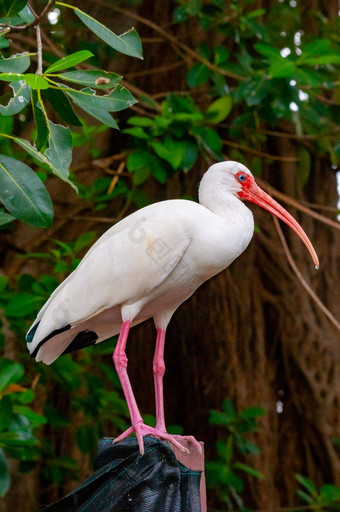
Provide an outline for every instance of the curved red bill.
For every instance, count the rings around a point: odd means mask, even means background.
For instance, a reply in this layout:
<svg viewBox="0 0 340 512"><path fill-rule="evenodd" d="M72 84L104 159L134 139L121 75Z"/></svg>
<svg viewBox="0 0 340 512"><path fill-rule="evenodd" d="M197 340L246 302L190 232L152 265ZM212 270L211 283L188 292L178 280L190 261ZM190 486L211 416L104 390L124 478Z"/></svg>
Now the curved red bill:
<svg viewBox="0 0 340 512"><path fill-rule="evenodd" d="M267 210L287 224L300 238L307 248L314 262L315 268L319 269L319 260L315 250L307 235L297 221L278 203L269 195L265 192L253 181L243 188L238 194L240 198L254 203Z"/></svg>

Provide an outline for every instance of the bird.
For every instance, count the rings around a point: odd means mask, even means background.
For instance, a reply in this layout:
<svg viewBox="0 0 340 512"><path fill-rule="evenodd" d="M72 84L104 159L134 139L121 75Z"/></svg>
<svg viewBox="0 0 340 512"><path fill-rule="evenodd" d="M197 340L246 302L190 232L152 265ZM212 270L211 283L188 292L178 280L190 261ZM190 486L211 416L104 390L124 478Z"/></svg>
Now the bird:
<svg viewBox="0 0 340 512"><path fill-rule="evenodd" d="M149 205L134 212L111 227L92 246L74 271L57 287L38 314L26 336L27 347L32 357L49 365L61 355L98 343L118 334L118 339L113 354L113 362L119 377L131 419L131 426L113 441L117 443L135 432L140 453L144 453L143 436L150 435L169 442L181 451L187 453L187 449L181 443L181 438L187 439L200 452L202 447L193 436L174 436L167 432L164 413L163 378L165 370L164 347L167 326L174 312L205 282L228 267L248 247L254 232L254 221L253 214L243 201L255 203L285 222L300 238L307 248L317 269L319 260L312 244L303 229L289 213L257 184L250 170L241 163L227 160L212 165L204 174L199 185L198 202L182 199L171 199ZM155 393L156 427L145 424L138 408L127 371L128 360L125 351L130 328L153 317L157 334L153 362L153 373Z"/></svg>

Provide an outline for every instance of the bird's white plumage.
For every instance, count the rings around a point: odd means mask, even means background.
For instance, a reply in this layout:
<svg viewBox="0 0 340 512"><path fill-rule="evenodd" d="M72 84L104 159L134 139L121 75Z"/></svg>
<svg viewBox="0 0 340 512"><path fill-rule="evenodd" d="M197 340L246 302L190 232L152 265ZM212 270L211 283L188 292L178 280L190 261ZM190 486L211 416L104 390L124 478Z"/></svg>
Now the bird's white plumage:
<svg viewBox="0 0 340 512"><path fill-rule="evenodd" d="M129 216L108 230L90 249L77 268L55 291L39 313L32 327L38 325L32 340L27 344L31 353L36 351L36 359L49 364L63 353L77 333L85 330L97 332L99 342L119 332L122 321L131 320L133 325L153 316L157 327L165 328L173 313L202 283L225 268L244 251L252 237L254 227L252 213L236 196L240 186L233 176L240 171L251 174L243 165L233 162L224 162L212 166L203 177L200 187L200 204L184 200L171 200L153 204L142 209ZM70 324L70 329L53 336L38 348L43 339Z"/></svg>

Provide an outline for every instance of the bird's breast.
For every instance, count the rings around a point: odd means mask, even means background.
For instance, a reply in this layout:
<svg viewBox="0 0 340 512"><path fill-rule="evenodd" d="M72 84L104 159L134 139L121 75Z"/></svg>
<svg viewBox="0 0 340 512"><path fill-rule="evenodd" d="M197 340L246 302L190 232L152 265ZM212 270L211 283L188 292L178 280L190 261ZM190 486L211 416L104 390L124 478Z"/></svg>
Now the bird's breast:
<svg viewBox="0 0 340 512"><path fill-rule="evenodd" d="M245 220L232 221L224 219L220 219L209 225L196 236L185 256L183 263L192 258L195 263L196 271L199 275L202 281L206 280L227 268L247 247L253 235L254 225L253 218L250 210Z"/></svg>

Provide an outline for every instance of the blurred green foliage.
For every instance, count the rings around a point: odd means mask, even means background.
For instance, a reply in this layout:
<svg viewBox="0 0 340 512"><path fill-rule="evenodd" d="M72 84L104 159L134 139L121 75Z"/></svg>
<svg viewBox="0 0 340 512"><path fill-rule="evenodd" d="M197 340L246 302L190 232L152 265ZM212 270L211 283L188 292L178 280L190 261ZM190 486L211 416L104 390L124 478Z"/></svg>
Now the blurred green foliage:
<svg viewBox="0 0 340 512"><path fill-rule="evenodd" d="M258 428L258 422L257 418L261 416L265 413L265 409L258 407L249 407L239 412L236 411L231 400L224 400L222 411L211 411L209 420L211 424L221 427L228 434L219 439L216 445L217 455L216 459L207 462L206 467L207 488L216 489L222 502L227 504L229 510L235 510L235 507L242 512L249 510L245 505L242 496L244 485L242 474L246 474L259 479L265 478L263 474L250 465L240 460L246 456L255 456L260 453L257 445L248 439L250 433L255 432Z"/></svg>
<svg viewBox="0 0 340 512"><path fill-rule="evenodd" d="M307 477L297 474L295 477L301 487L297 490L297 494L308 510L314 511L331 512L340 510L340 487L330 484L323 485L318 489L316 485Z"/></svg>
<svg viewBox="0 0 340 512"><path fill-rule="evenodd" d="M34 394L32 390L25 387L21 384L24 374L24 365L3 358L0 362L0 496L3 496L9 488L10 484L10 473L8 468L6 456L26 462L34 461L38 458L39 454L38 442L33 431L46 422L46 418L32 410L28 405L34 398Z"/></svg>
<svg viewBox="0 0 340 512"><path fill-rule="evenodd" d="M127 168L133 175L133 181L135 185L140 185L151 175L163 184L173 172L180 170L187 173L196 163L199 153L207 153L217 160L222 160L222 141L217 132L209 126L217 123L225 119L229 113L231 105L222 98L215 100L203 114L189 95L183 96L170 93L162 103L160 114L153 118L138 116L131 116L127 122L133 126L122 131L132 137L133 144L137 147L129 155L127 161Z"/></svg>
<svg viewBox="0 0 340 512"><path fill-rule="evenodd" d="M118 432L128 427L128 409L120 393L120 384L111 364L106 364L96 361L100 355L112 353L113 347L112 342L104 343L94 351L90 348L82 352L77 359L67 355L49 367L42 365L34 365L35 376L32 380L42 388L53 381L54 395L62 397L66 394L71 397L70 411L73 413L66 417L62 409L64 399L56 403L50 399L44 402L40 415L28 405L36 398L33 389L26 387L29 376L25 373L23 364L4 359L0 360L0 495L4 495L10 486L10 476L6 456L20 460L22 471L29 471L38 463L43 463L43 477L47 480L59 484L68 477L77 478L77 462L67 454L57 454L52 442L46 436L40 443L34 432L38 427L46 423L51 431L62 428L72 433L81 452L93 453L99 438L103 435L105 425L111 425ZM69 243L54 240L54 246L46 253L31 253L26 257L42 259L51 269L51 274L43 274L38 278L25 274L19 276L14 284L10 284L5 276L0 276L0 310L4 315L0 317L1 332L0 339L0 347L3 352L5 340L4 331L10 330L19 339L23 340L33 317L54 290L66 273L72 271L80 261L79 254L93 242L95 232L88 232L80 235L75 242ZM81 416L81 423L73 432L72 425L75 415ZM28 356L24 351L21 359L27 363Z"/></svg>
<svg viewBox="0 0 340 512"><path fill-rule="evenodd" d="M220 499L221 503L225 503L230 511L237 510L241 512L251 512L245 501L243 496L245 489L244 475L247 475L260 480L265 479L265 475L253 467L252 459L260 454L260 448L248 438L259 429L258 419L265 414L265 409L258 407L248 407L237 412L231 400L227 399L223 402L222 411L211 411L209 420L210 424L215 425L220 432L225 432L219 438L216 444L216 457L206 463L206 476L208 489L214 489ZM304 476L296 474L295 477L300 486L297 490L297 495L303 504L299 509L284 509L288 512L297 512L301 510L325 512L335 512L340 510L340 487L330 484L323 485L318 489L314 482Z"/></svg>

